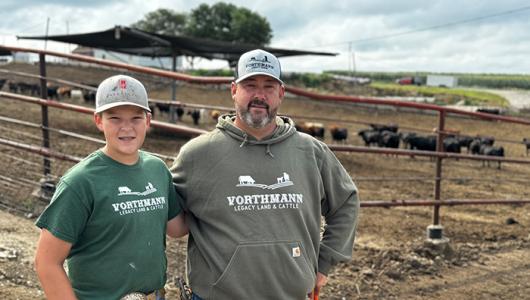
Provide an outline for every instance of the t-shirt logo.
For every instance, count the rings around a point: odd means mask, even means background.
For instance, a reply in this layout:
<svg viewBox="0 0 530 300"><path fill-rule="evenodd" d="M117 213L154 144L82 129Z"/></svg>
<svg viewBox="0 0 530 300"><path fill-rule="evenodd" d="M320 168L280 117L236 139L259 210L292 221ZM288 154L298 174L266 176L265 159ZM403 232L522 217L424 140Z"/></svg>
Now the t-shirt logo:
<svg viewBox="0 0 530 300"><path fill-rule="evenodd" d="M143 196L156 192L157 190L153 185L152 183L148 182L148 183L145 188L145 191L141 192L133 192L130 188L126 186L122 186L118 187L118 192L117 196L130 195L143 195Z"/></svg>

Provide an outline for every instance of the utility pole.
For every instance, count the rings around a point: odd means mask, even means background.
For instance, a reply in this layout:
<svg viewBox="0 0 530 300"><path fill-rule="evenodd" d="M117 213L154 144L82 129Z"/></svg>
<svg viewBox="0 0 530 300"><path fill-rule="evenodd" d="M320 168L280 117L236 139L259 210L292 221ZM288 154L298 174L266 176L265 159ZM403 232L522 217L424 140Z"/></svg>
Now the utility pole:
<svg viewBox="0 0 530 300"><path fill-rule="evenodd" d="M70 21L66 20L66 34L69 35L69 22ZM71 51L71 45L72 44L68 43L67 48L67 52L70 53Z"/></svg>
<svg viewBox="0 0 530 300"><path fill-rule="evenodd" d="M352 52L351 55L352 55L353 67L353 75L355 75L356 71L356 63L355 52Z"/></svg>
<svg viewBox="0 0 530 300"><path fill-rule="evenodd" d="M351 76L352 70L352 42L349 42L348 45L348 68Z"/></svg>
<svg viewBox="0 0 530 300"><path fill-rule="evenodd" d="M47 48L47 39L48 35L49 27L50 18L48 17L47 16L46 28L45 33L45 37L44 50L48 49Z"/></svg>
<svg viewBox="0 0 530 300"><path fill-rule="evenodd" d="M349 66L349 70L350 76L353 76L355 74L356 70L356 64L355 53L352 48L352 42L349 42L348 45L349 45L348 50Z"/></svg>

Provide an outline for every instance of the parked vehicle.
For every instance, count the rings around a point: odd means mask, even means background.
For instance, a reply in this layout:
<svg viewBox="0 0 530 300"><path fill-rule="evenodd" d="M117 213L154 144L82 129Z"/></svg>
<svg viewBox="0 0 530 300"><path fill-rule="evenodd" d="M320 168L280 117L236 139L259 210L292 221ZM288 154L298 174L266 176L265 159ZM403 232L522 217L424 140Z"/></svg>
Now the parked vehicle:
<svg viewBox="0 0 530 300"><path fill-rule="evenodd" d="M427 78L426 85L428 86L441 87L453 88L457 86L458 84L458 80L457 78L453 76L439 75L428 75Z"/></svg>
<svg viewBox="0 0 530 300"><path fill-rule="evenodd" d="M397 79L396 82L397 84L404 85L422 85L423 83L423 81L421 77L417 76L411 77L413 76L408 76L410 77L405 77Z"/></svg>

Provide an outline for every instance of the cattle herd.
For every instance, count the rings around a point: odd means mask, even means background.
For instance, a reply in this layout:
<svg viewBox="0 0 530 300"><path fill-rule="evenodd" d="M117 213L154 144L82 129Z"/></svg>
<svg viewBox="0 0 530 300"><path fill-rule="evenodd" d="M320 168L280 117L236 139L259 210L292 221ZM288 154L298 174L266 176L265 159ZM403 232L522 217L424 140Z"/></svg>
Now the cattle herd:
<svg viewBox="0 0 530 300"><path fill-rule="evenodd" d="M430 151L437 151L437 135L424 135L414 132L399 132L398 124L369 124L369 128L359 130L357 134L367 147L400 148L400 144L404 149ZM453 153L461 153L463 147L469 154L504 157L505 153L504 147L494 145L495 139L491 137L479 136L475 137L449 133L443 138L443 151ZM0 91L6 86L9 92L34 96L40 95L40 84L0 79ZM323 123L311 122L300 122L295 125L298 131L306 133L319 139L324 140L326 130ZM194 125L199 125L199 121L207 117L207 109L190 109L186 112L182 106L177 105L174 110L176 121L181 121L184 115L190 116ZM53 85L47 83L47 99L56 100L68 99L72 97L73 87ZM331 125L328 129L333 142L346 143L348 139L348 128ZM84 101L93 105L96 94L95 89L97 85L83 82L83 85L94 87L94 89L82 89L78 91ZM157 102L150 104L153 115L160 113L170 113L170 104ZM216 110L210 110L209 117L216 122L221 113ZM527 157L530 150L530 138L525 138L521 141L525 145ZM500 161L498 167L500 168Z"/></svg>
<svg viewBox="0 0 530 300"><path fill-rule="evenodd" d="M41 88L40 84L23 82L24 81L15 81L4 79L0 79L0 91L6 84L8 92L14 93L33 96L39 96L41 93ZM46 89L47 94L47 98L53 100L57 100L70 99L72 96L72 92L74 89L70 86L64 86L54 85L49 82L48 81ZM80 91L83 97L86 102L95 102L95 90L90 90L82 89ZM85 85L95 87L96 89L97 85L91 84L87 84L83 83Z"/></svg>
<svg viewBox="0 0 530 300"><path fill-rule="evenodd" d="M400 146L405 149L427 151L436 151L437 147L437 135L424 135L414 132L399 132L399 126L396 124L369 124L369 128L363 129L356 133L362 140L367 147L400 148ZM471 136L461 135L457 133L446 132L443 142L443 151L451 153L462 153L462 148L469 154L490 156L505 157L505 152L504 147L494 145L495 141L495 137L481 136ZM311 135L320 139L324 139L325 131L323 123L306 122L302 122L296 125L297 130ZM346 142L348 136L348 132L347 128L340 128L333 124L329 129L333 141ZM530 138L524 138L522 142L525 145L527 157L530 150ZM498 169L502 166L498 161Z"/></svg>

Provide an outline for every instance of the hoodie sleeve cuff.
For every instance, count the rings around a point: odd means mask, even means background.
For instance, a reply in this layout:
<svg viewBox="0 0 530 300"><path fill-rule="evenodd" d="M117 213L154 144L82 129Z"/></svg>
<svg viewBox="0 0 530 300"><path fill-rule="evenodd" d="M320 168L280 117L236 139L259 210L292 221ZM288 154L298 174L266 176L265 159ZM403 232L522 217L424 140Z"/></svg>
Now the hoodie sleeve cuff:
<svg viewBox="0 0 530 300"><path fill-rule="evenodd" d="M322 258L319 258L318 265L318 272L323 274L327 276L332 266L331 264Z"/></svg>

